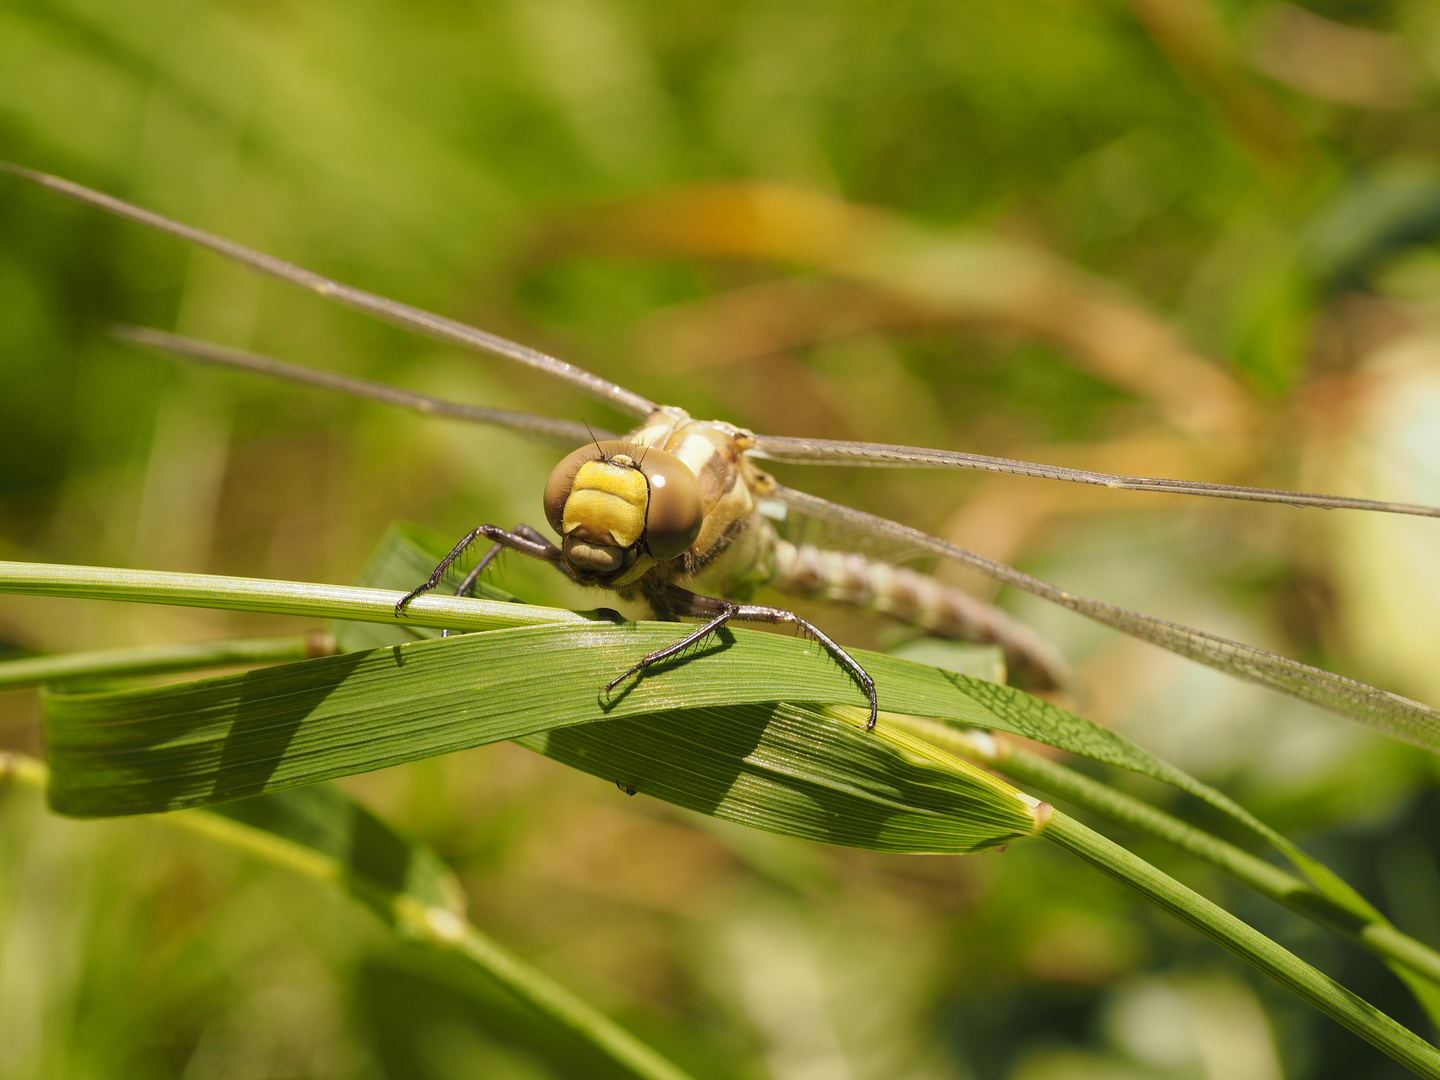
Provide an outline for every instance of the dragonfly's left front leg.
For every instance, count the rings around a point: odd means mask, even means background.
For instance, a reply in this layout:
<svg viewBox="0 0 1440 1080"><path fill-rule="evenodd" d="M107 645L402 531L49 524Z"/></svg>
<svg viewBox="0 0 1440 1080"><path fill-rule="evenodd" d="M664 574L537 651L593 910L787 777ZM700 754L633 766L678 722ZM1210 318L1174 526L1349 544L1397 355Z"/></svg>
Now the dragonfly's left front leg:
<svg viewBox="0 0 1440 1080"><path fill-rule="evenodd" d="M562 570L566 569L561 550L546 537L533 527L520 523L511 530L512 534L541 546L546 550L545 558ZM468 574L457 589L455 595L459 597L471 596L479 578L503 550L508 550L502 545L497 543L492 545Z"/></svg>
<svg viewBox="0 0 1440 1080"><path fill-rule="evenodd" d="M787 610L760 605L742 604L727 600L703 596L671 585L650 599L661 613L679 617L708 619L703 625L679 641L647 655L604 687L607 694L627 678L659 662L677 654L735 620L794 625L820 643L852 676L865 692L869 702L869 715L866 730L874 729L878 712L878 698L874 681L853 657L812 623Z"/></svg>
<svg viewBox="0 0 1440 1080"><path fill-rule="evenodd" d="M551 564L574 580L574 575L565 561L561 550L536 530L522 524L512 531L485 523L468 533L437 566L428 580L405 595L396 605L396 615L403 615L409 602L416 597L436 587L450 568L478 538L484 537L492 541L493 546L461 585L461 596L474 586L474 581L501 549L512 550Z"/></svg>

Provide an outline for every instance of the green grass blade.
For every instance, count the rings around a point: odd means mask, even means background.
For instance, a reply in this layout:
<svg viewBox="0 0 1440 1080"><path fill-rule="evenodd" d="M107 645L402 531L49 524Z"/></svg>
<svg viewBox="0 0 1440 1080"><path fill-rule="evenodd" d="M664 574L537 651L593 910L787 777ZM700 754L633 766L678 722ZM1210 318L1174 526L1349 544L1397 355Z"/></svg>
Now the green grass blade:
<svg viewBox="0 0 1440 1080"><path fill-rule="evenodd" d="M403 939L426 947L453 963L479 969L552 1026L552 1035L568 1033L641 1080L689 1080L687 1074L575 995L489 938L466 920L461 887L439 856L425 846L405 838L339 788L320 784L166 816L166 822L309 877L338 885L379 915ZM30 758L0 753L0 782L11 776L32 787L46 787L46 767Z"/></svg>
<svg viewBox="0 0 1440 1080"><path fill-rule="evenodd" d="M399 627L447 627L458 630L482 630L505 627L586 621L584 617L568 610L430 594L416 598L406 609L406 616L398 619L393 608L404 592L283 581L97 567L0 561L0 592L262 612L325 619L341 619L394 624Z"/></svg>
<svg viewBox="0 0 1440 1080"><path fill-rule="evenodd" d="M57 811L85 816L149 812L225 801L498 741L604 721L593 735L550 735L545 751L585 760L608 779L664 791L729 792L727 816L765 821L795 836L894 850L953 851L1004 843L1032 831L1034 804L984 773L892 728L865 733L861 714L779 709L773 697L814 702L853 701L860 693L847 676L815 645L783 636L741 631L692 657L625 686L607 703L599 688L633 659L674 639L675 627L663 624L606 625L587 623L491 631L354 653L158 688L97 693L48 693L44 698L47 754L54 773L50 797ZM981 722L987 717L965 693L962 677L879 655L872 668L895 707ZM974 829L955 825L956 817L993 803L1001 809ZM657 739L667 739L676 757L664 775L652 772ZM794 815L795 797L824 806L809 818ZM613 727L616 737L607 757L593 748ZM907 814L932 823L919 834Z"/></svg>
<svg viewBox="0 0 1440 1080"><path fill-rule="evenodd" d="M277 637L222 640L218 641L94 651L69 654L38 656L0 662L0 688L13 688L75 678L128 677L165 674L219 667L269 664L328 655L336 651L334 638L327 634L312 633Z"/></svg>
<svg viewBox="0 0 1440 1080"><path fill-rule="evenodd" d="M232 734L193 732L187 748L167 745L171 735L133 734L140 746L154 743L177 767L168 777L152 773L156 785L143 796L120 796L110 764L126 760L117 742L104 762L94 754L110 738L66 723L85 716L85 699L51 698L49 744L58 766L52 798L62 811L81 815L143 812L217 801L369 769L558 726L681 708L760 703L752 690L764 684L764 699L843 703L857 694L841 671L799 643L765 635L767 648L792 649L788 666L779 652L752 669L747 653L732 657L719 671L746 671L746 678L713 680L718 665L683 663L640 679L609 708L599 708L593 691L639 656L670 641L675 628L597 625L570 611L432 594L416 598L412 617L400 622L392 610L399 591L81 567L0 563L0 590L300 613L375 623L382 636L423 637L427 623L463 628L528 625L542 633L567 620L577 637L553 639L579 656L607 658L586 670L588 685L575 681L582 668L555 663L555 645L538 638L506 639L520 659L532 649L550 658L543 678L530 680L536 696L503 703L523 714L508 732L493 725L461 734L404 706L399 710L428 732L418 743L406 737L372 746L367 730L387 714L386 693L362 703L353 692L328 700L342 682L362 697L388 677L386 661L334 659L336 667L308 670L306 686L277 691L259 671L239 678L255 680L254 693L276 692L291 699L264 719L250 706ZM1328 896L1369 920L1375 910L1325 868L1229 799L1104 728L1008 687L872 654L860 658L879 684L882 709L1023 735L1078 754L1153 776L1202 798L1274 845ZM332 716L338 703L353 702L366 730L355 731L356 752L347 754L335 746L309 770L278 760L287 729L309 716L307 702L321 698ZM371 566L371 574L406 579L383 583L409 586L411 570L439 557L424 544L434 536L403 528L392 530ZM215 756L220 738L230 740L224 776L201 758ZM532 714L547 695L557 716L552 722ZM742 630L726 637L737 645L761 636ZM626 635L655 635L607 652ZM679 673L703 670L697 683L685 683ZM351 662L359 665L353 682L342 671ZM90 708L104 712L108 699L95 699ZM414 697L414 687L400 687L400 698ZM483 671L493 656L481 647ZM794 679L773 680L783 667ZM210 700L209 709L237 708Z"/></svg>
<svg viewBox="0 0 1440 1080"><path fill-rule="evenodd" d="M58 810L79 815L145 812L237 798L562 726L677 709L787 701L847 703L857 692L838 668L803 643L738 630L717 643L728 662L678 663L622 688L617 701L600 703L594 691L636 658L673 640L674 626L600 625L570 611L432 594L417 598L403 623L393 613L396 591L86 567L0 563L0 590L308 614L383 624L395 635L421 636L427 623L463 628L526 627L484 634L485 644L447 664L436 654L405 652L427 642L312 662L331 666L286 674L295 684L278 685L263 671L205 690L206 699L162 699L166 691L139 692L140 698L50 697L47 739L57 772L51 798ZM1378 916L1374 909L1335 875L1230 800L1109 731L1014 689L894 659L865 653L859 658L879 683L882 709L1017 734L1161 779L1211 803L1283 852L1326 895L1368 921ZM143 710L147 700L159 729L105 723L107 709ZM382 550L411 547L410 563L432 558L419 536L393 529ZM413 654L423 679L444 670L428 692L400 669ZM127 763L141 747L149 753L142 772L126 774ZM467 662L488 677L467 682L459 667ZM403 562L382 563L382 574L399 576ZM188 710L184 721L162 719L176 708ZM566 663L558 657L567 651L585 663ZM332 723L312 723L315 708Z"/></svg>
<svg viewBox="0 0 1440 1080"><path fill-rule="evenodd" d="M517 739L597 775L720 816L795 836L890 851L966 851L1033 834L1048 821L1050 808L901 730L902 717L887 714L877 732L864 732L855 685L823 652L801 640L744 631L718 633L701 651L649 672L607 698L597 689L637 657L675 639L674 625L553 622L419 641L161 688L99 693L52 693L46 696L47 747L55 768L51 804L71 814L114 814L222 802L504 738ZM889 657L859 654L881 688L883 708L963 726L1018 731L1151 771L1224 806L1228 800L1092 724L1003 686ZM1064 825L1047 835L1144 890L1412 1067L1434 1049L1357 1000L1274 962L1274 943L1244 926L1255 941L1178 901L1152 880L1158 872L1107 842ZM326 601L373 619L377 598L324 587ZM1233 812L1265 834L1271 832L1236 806ZM463 601L516 611L525 605Z"/></svg>
<svg viewBox="0 0 1440 1080"><path fill-rule="evenodd" d="M1063 814L1055 812L1041 835L1137 891L1286 987L1418 1075L1433 1080L1440 1080L1440 1050L1253 928L1129 852Z"/></svg>
<svg viewBox="0 0 1440 1080"><path fill-rule="evenodd" d="M1312 884L1162 810L1063 765L983 732L964 733L932 723L926 725L932 742L998 770L1032 790L1042 791L1175 847L1215 867L1251 889L1351 939L1383 958L1408 987L1434 1023L1440 1027L1440 953L1402 932L1378 914L1370 920L1359 918L1353 910L1336 902ZM907 726L914 731L920 724L911 721Z"/></svg>

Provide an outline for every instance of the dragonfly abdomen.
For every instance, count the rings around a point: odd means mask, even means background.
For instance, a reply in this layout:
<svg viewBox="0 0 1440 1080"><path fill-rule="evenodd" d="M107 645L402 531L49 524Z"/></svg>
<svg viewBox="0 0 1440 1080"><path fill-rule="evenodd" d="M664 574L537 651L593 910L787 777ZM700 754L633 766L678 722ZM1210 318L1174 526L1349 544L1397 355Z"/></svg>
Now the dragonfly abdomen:
<svg viewBox="0 0 1440 1080"><path fill-rule="evenodd" d="M784 594L843 603L890 616L939 637L1001 646L1013 681L1037 689L1059 688L1066 682L1066 666L1055 649L1031 630L996 607L925 574L879 562L855 553L828 550L777 539L773 557L774 576L768 583Z"/></svg>

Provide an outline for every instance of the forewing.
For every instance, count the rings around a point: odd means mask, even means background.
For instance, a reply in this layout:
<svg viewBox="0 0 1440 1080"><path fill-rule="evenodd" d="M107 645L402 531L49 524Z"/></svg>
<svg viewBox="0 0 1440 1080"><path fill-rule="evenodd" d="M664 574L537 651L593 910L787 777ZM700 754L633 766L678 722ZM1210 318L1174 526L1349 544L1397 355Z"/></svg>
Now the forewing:
<svg viewBox="0 0 1440 1080"><path fill-rule="evenodd" d="M1360 720L1387 733L1432 749L1440 749L1440 711L1421 703L1230 640L1080 596L906 526L778 486L773 497L790 509L873 536L894 546L891 552L914 550L936 554L1196 661ZM61 178L0 162L1 170L110 213L184 239L243 264L395 324L456 344L495 353L547 372L632 415L645 416L656 408L655 403L568 363L463 323L361 290ZM751 453L773 461L891 467L954 467L1067 481L1124 490L1154 491L1336 509L1341 508L1440 517L1440 508L1337 496L1101 473L944 450L756 435ZM317 373L231 350L131 330L129 337L196 359L363 395L429 413L494 423L578 443L579 426L503 410L478 409L346 378Z"/></svg>
<svg viewBox="0 0 1440 1080"><path fill-rule="evenodd" d="M826 550L858 553L874 561L894 565L934 558L934 553L904 540L859 527L843 517L810 513L806 507L788 499L762 496L757 499L761 513L770 521L778 536L798 547L809 546Z"/></svg>
<svg viewBox="0 0 1440 1080"><path fill-rule="evenodd" d="M899 523L777 485L772 497L790 507L812 517L843 523L848 527L947 558L998 581L1050 601L1130 635L1229 674L1251 681L1360 721L1389 735L1440 752L1440 709L1257 648L1066 591L1016 569Z"/></svg>
<svg viewBox="0 0 1440 1080"><path fill-rule="evenodd" d="M778 462L816 465L906 468L956 468L1026 476L1104 487L1119 490L1159 492L1330 509L1353 509L1422 516L1440 517L1440 507L1329 495L1171 479L1119 475L953 451L884 444L762 435L753 435L752 456Z"/></svg>
<svg viewBox="0 0 1440 1080"><path fill-rule="evenodd" d="M585 370L518 343L451 319L329 279L312 271L67 180L0 161L1 171L30 181L82 203L188 241L249 267L407 329L458 345L499 355L550 374L629 414L642 418L655 410L656 403Z"/></svg>
<svg viewBox="0 0 1440 1080"><path fill-rule="evenodd" d="M468 405L378 382L292 364L266 356L205 341L143 327L117 326L111 332L119 339L202 364L236 370L293 383L349 394L412 410L427 415L500 426L572 446L584 444L596 438L613 438L611 434L574 421L542 417L516 411Z"/></svg>

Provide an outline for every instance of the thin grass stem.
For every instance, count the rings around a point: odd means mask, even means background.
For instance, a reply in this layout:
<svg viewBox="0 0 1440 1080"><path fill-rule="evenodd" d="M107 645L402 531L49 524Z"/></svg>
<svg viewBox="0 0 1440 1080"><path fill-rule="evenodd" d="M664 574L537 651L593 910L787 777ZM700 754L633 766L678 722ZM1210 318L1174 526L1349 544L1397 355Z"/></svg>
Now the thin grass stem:
<svg viewBox="0 0 1440 1080"><path fill-rule="evenodd" d="M1305 1000L1418 1075L1433 1080L1440 1080L1440 1050L1252 927L1108 839L1058 811L1052 815L1040 835L1130 887L1286 987Z"/></svg>
<svg viewBox="0 0 1440 1080"><path fill-rule="evenodd" d="M314 658L335 653L335 639L323 632L272 637L235 639L38 656L0 662L0 688L13 688L78 677L137 676L167 674L221 667L267 664Z"/></svg>
<svg viewBox="0 0 1440 1080"><path fill-rule="evenodd" d="M584 617L568 610L427 593L410 601L403 616L396 615L396 603L405 595L397 591L222 576L71 565L0 561L0 592L261 612L308 617L477 630L583 621Z"/></svg>
<svg viewBox="0 0 1440 1080"><path fill-rule="evenodd" d="M1440 953L1382 920L1366 922L1358 919L1354 911L1340 907L1303 879L1135 797L987 732L979 739L955 728L929 721L905 719L898 723L929 741L1001 771L1015 781L1065 799L1073 805L1171 845L1211 865L1255 891L1351 939L1385 959L1401 964L1440 986Z"/></svg>
<svg viewBox="0 0 1440 1080"><path fill-rule="evenodd" d="M392 915L396 929L409 940L417 940L476 966L515 997L587 1043L642 1080L693 1080L688 1074L547 975L520 959L454 912L401 891L389 890L345 875L344 870L334 859L297 843L204 810L184 810L156 817L159 821L226 844L311 879L342 884L351 892L364 893L367 902ZM0 784L10 778L42 792L49 779L45 764L26 755L0 752Z"/></svg>

